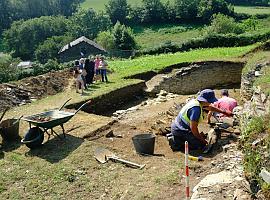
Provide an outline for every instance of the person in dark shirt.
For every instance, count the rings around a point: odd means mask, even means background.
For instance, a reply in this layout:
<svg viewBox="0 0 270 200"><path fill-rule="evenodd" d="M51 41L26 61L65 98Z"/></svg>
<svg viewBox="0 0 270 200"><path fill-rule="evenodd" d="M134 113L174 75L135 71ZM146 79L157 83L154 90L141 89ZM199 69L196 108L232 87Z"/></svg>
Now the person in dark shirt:
<svg viewBox="0 0 270 200"><path fill-rule="evenodd" d="M93 83L93 79L95 71L95 64L94 59L92 56L90 61L90 59L86 59L85 62L84 69L85 69L87 73L86 78L86 82L88 85Z"/></svg>
<svg viewBox="0 0 270 200"><path fill-rule="evenodd" d="M205 139L203 134L199 132L198 127L199 123L203 121L203 109L216 112L222 113L228 116L232 115L232 113L228 111L224 111L217 108L210 104L217 101L213 90L209 89L205 89L200 92L199 96L195 99L190 100L181 110L175 120L171 126L171 134L167 135L170 145L173 151L175 151L183 149L185 141L188 141L190 149L203 149L207 143Z"/></svg>

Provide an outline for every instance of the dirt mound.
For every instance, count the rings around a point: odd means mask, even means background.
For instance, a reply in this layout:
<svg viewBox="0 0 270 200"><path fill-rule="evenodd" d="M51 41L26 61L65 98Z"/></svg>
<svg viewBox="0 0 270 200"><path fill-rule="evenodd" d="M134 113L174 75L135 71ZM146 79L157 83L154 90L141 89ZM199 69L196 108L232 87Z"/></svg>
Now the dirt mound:
<svg viewBox="0 0 270 200"><path fill-rule="evenodd" d="M17 82L8 83L0 84L0 112L7 108L14 106L22 105L36 100L48 95L53 95L63 91L68 85L71 78L72 78L72 74L67 70L61 70L63 71L52 72L34 77L25 78Z"/></svg>

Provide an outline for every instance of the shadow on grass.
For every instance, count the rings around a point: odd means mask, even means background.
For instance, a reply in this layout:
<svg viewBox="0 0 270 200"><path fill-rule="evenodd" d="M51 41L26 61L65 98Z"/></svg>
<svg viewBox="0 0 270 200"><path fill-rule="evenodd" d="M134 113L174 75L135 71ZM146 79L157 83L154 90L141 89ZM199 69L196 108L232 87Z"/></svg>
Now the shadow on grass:
<svg viewBox="0 0 270 200"><path fill-rule="evenodd" d="M0 159L3 159L4 157L4 152L10 152L14 150L19 148L21 145L20 138L19 138L14 141L8 141L2 140L2 142L0 146Z"/></svg>
<svg viewBox="0 0 270 200"><path fill-rule="evenodd" d="M80 138L70 135L67 134L65 139L61 140L57 137L55 137L51 139L46 142L39 148L34 149L30 149L26 154L26 156L31 156L29 157L36 156L46 160L51 163L56 163L67 157L67 156L75 150L82 144L84 140Z"/></svg>

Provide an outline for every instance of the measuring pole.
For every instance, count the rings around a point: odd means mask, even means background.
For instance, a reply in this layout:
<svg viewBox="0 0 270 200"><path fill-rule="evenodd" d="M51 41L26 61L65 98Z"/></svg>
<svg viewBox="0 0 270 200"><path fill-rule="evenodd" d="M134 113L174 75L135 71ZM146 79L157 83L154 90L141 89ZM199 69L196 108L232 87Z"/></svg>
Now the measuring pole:
<svg viewBox="0 0 270 200"><path fill-rule="evenodd" d="M185 178L186 186L186 200L189 200L190 199L190 195L189 180L189 173L188 158L189 151L188 147L188 143L186 140L185 145L185 168L186 178L185 176L186 180Z"/></svg>

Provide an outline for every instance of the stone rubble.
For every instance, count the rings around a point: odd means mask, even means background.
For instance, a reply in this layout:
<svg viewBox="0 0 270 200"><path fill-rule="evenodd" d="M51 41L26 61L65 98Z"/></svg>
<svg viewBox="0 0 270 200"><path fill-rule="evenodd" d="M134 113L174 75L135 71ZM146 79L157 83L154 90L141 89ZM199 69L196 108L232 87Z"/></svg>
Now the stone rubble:
<svg viewBox="0 0 270 200"><path fill-rule="evenodd" d="M223 146L224 154L221 159L212 161L211 164L211 168L210 172L212 173L203 178L193 189L193 194L190 200L215 200L218 198L220 199L247 200L251 199L249 191L249 183L245 179L243 171L242 162L243 154L237 150L237 144L233 143Z"/></svg>

